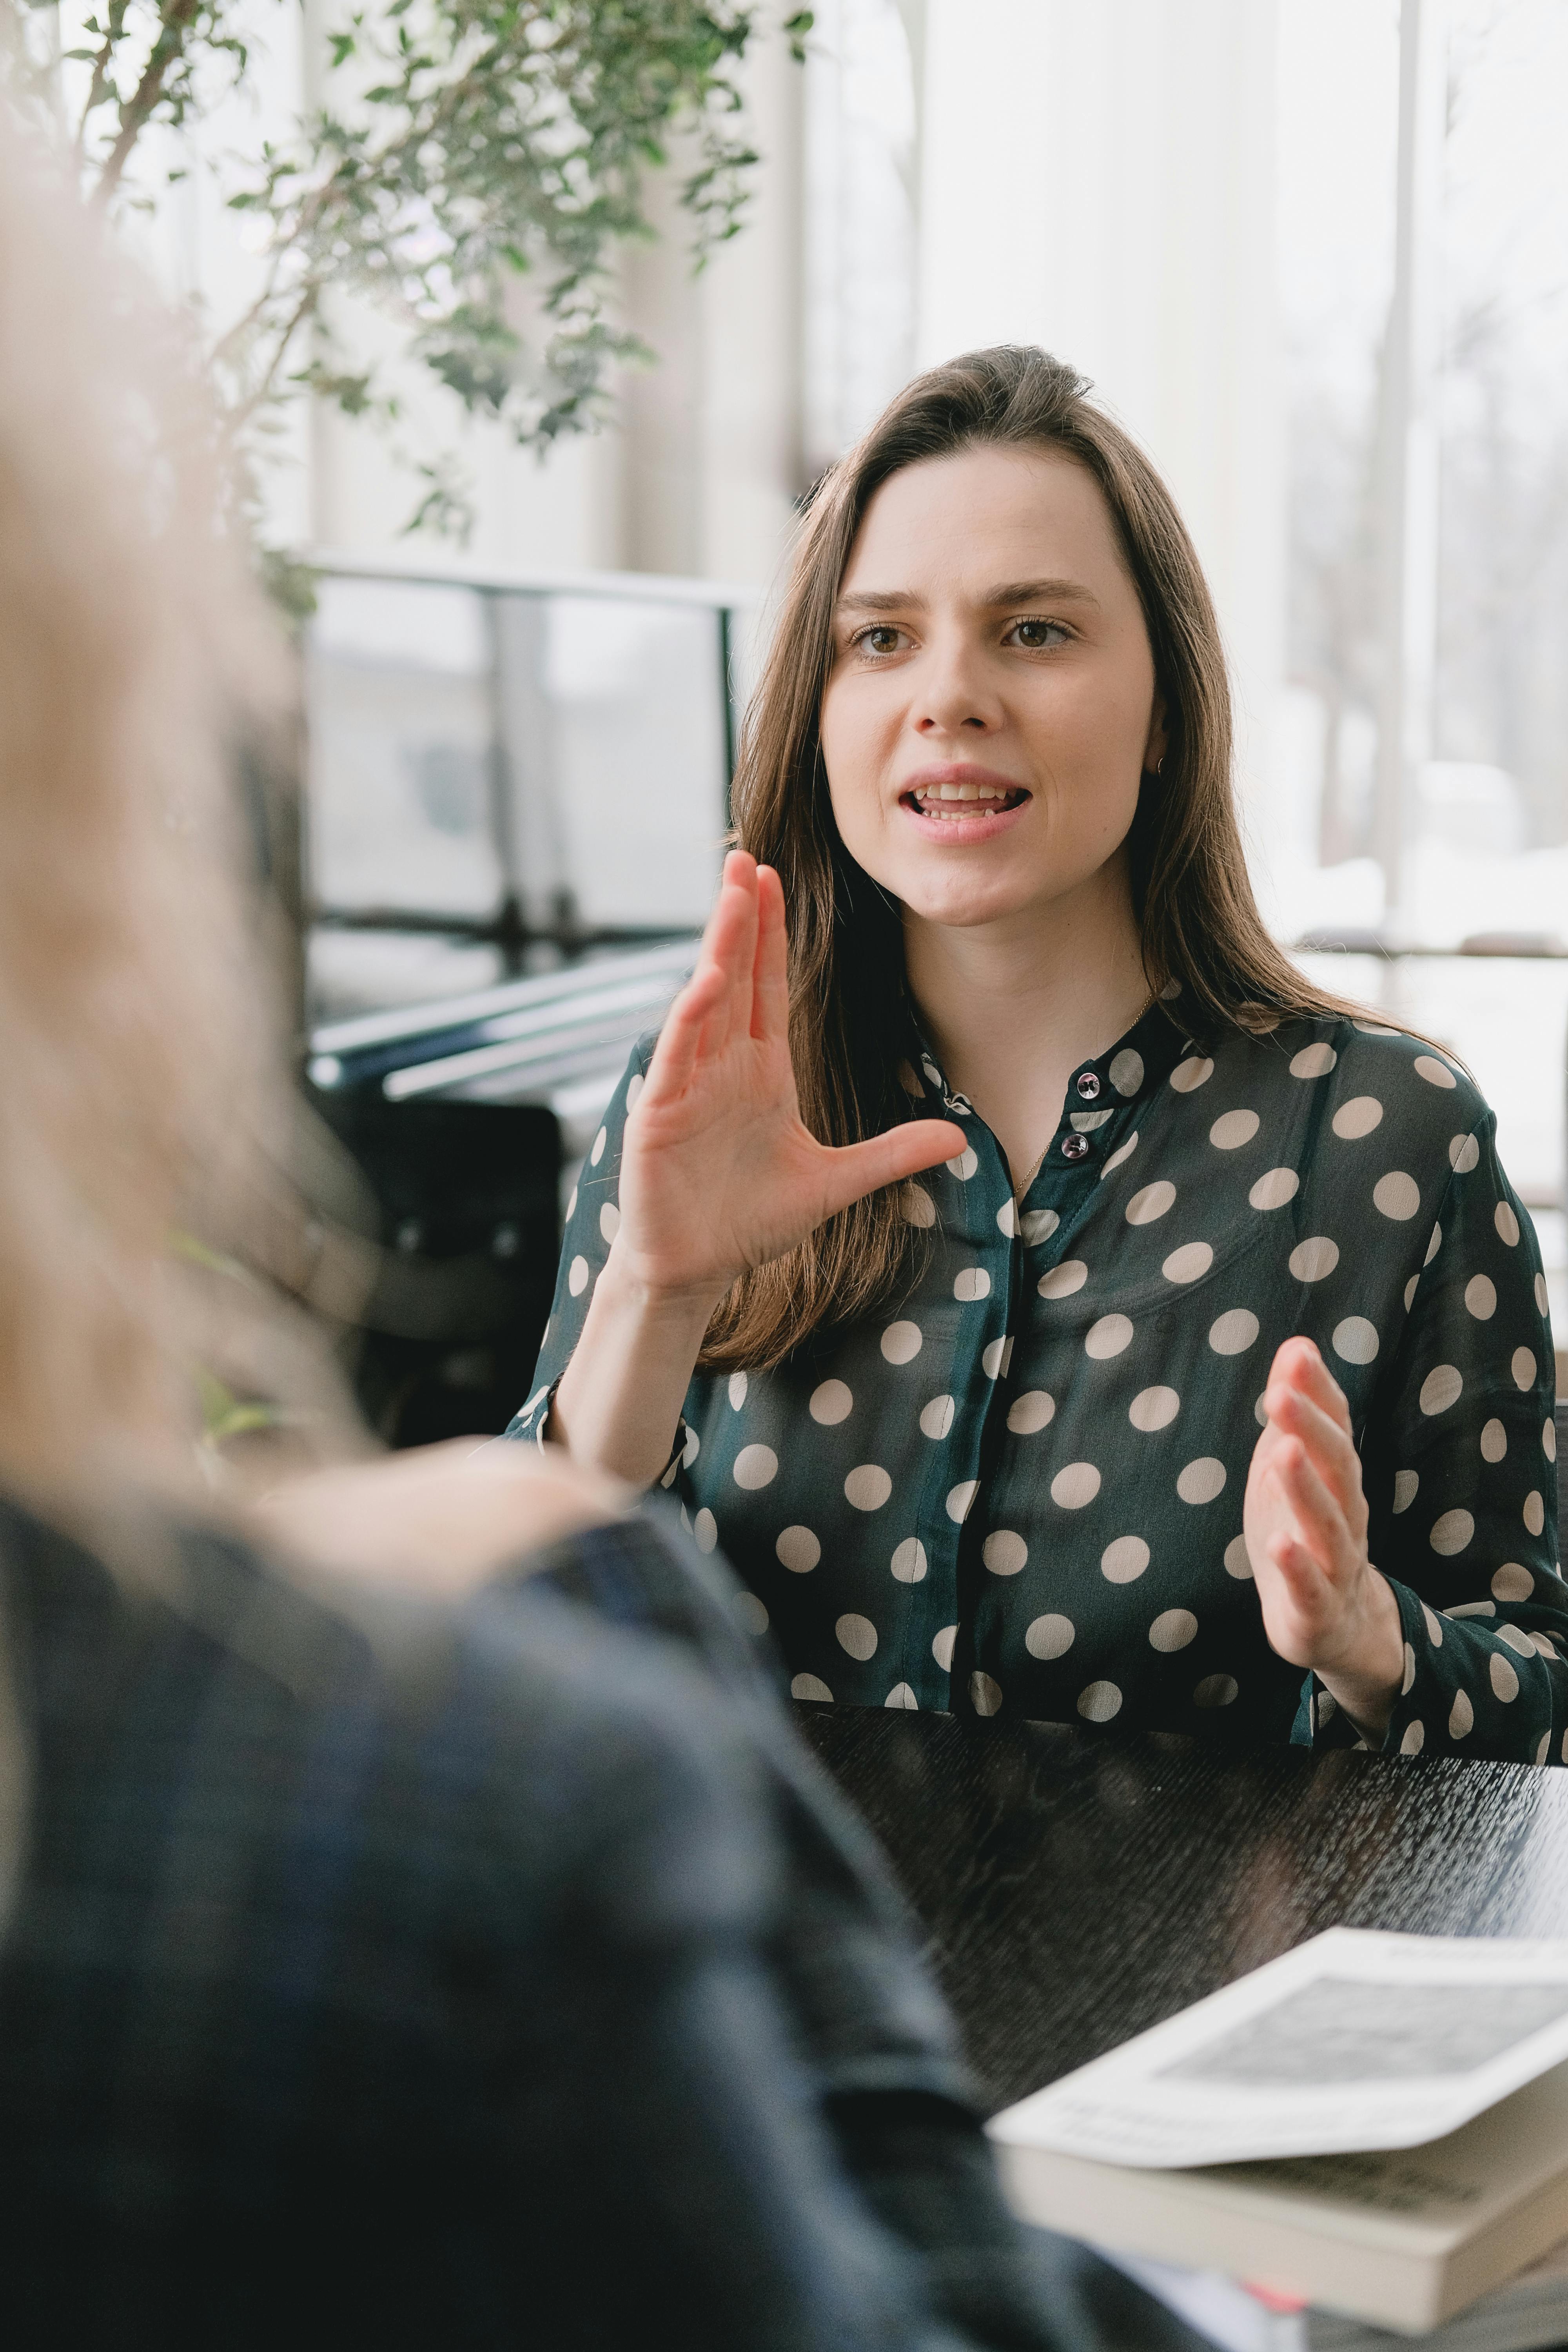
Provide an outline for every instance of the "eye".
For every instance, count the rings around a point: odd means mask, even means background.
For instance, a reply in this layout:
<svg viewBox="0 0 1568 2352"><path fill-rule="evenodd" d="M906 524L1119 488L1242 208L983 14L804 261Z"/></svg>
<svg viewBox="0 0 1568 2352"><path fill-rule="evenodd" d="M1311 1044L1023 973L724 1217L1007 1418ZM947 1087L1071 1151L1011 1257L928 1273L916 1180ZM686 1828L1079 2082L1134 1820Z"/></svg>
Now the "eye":
<svg viewBox="0 0 1568 2352"><path fill-rule="evenodd" d="M851 640L854 650L875 656L887 657L903 649L910 642L905 633L889 624L876 624L862 630Z"/></svg>
<svg viewBox="0 0 1568 2352"><path fill-rule="evenodd" d="M1063 625L1048 620L1031 618L1020 620L1011 625L1005 642L1015 642L1024 650L1049 650L1056 645L1068 641L1069 633Z"/></svg>

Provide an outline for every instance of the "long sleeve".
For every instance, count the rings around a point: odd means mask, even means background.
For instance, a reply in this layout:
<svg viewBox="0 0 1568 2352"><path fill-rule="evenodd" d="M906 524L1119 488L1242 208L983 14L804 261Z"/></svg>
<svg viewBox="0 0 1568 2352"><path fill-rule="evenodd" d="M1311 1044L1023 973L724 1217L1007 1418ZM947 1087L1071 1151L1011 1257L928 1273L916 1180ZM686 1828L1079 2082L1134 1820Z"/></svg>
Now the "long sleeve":
<svg viewBox="0 0 1568 2352"><path fill-rule="evenodd" d="M1494 1116L1484 1108L1468 1133L1454 1137L1448 1178L1419 1270L1407 1286L1407 1322L1371 1408L1362 1447L1368 1467L1370 1556L1394 1586L1405 1638L1405 1678L1384 1743L1389 1752L1470 1754L1537 1764L1568 1759L1568 1593L1557 1567L1553 1353L1544 1279L1533 1230L1496 1156ZM1353 1738L1320 1689L1310 1701L1320 1738Z"/></svg>
<svg viewBox="0 0 1568 2352"><path fill-rule="evenodd" d="M638 1041L611 1099L570 1199L554 1295L529 1395L505 1431L505 1438L543 1444L553 1393L581 1336L594 1286L608 1254L619 1220L617 1189L626 1118L643 1086L656 1039L651 1034ZM682 1423L672 1434L672 1451L659 1483L668 1487L690 1435Z"/></svg>

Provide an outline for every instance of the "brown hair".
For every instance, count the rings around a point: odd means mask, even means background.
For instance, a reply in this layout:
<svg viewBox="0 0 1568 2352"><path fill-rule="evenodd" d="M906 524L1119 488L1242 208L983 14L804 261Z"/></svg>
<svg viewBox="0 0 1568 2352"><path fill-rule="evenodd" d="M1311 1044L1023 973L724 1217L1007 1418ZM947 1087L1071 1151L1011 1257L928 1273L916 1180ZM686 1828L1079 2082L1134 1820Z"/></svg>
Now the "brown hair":
<svg viewBox="0 0 1568 2352"><path fill-rule="evenodd" d="M1360 1010L1312 988L1267 933L1251 891L1234 802L1232 716L1225 656L1211 596L1189 536L1167 488L1127 432L1089 399L1087 382L1037 347L1004 346L967 354L915 378L818 488L803 529L765 666L744 726L732 803L739 845L780 872L788 913L792 1051L803 1120L823 1142L847 1144L880 1131L909 1114L895 1072L908 1043L899 908L847 854L833 816L820 751L819 712L831 666L835 604L858 529L876 489L901 468L985 445L1055 450L1085 467L1100 487L1143 612L1169 741L1160 779L1145 778L1128 842L1133 898L1151 989L1180 982L1183 1021L1194 1032L1226 1024L1259 1031L1294 1015L1337 1016ZM714 1313L700 1363L706 1370L774 1364L822 1326L858 1318L889 1298L910 1278L912 1237L900 1193L891 1188L850 1205L784 1257L746 1273Z"/></svg>

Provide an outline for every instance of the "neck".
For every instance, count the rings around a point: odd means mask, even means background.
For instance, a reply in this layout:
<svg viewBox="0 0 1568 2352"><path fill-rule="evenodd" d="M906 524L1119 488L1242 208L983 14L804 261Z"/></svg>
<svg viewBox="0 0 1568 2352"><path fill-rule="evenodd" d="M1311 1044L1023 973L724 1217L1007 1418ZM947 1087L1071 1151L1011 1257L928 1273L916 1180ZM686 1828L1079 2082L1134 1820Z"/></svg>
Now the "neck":
<svg viewBox="0 0 1568 2352"><path fill-rule="evenodd" d="M1138 1018L1149 997L1124 860L1117 858L1043 914L1036 908L994 922L961 927L933 923L904 910L904 944L909 987L950 1084L967 1096L1004 1147L1016 1183L1040 1157L1058 1127L1068 1077L1080 1063L1102 1055Z"/></svg>

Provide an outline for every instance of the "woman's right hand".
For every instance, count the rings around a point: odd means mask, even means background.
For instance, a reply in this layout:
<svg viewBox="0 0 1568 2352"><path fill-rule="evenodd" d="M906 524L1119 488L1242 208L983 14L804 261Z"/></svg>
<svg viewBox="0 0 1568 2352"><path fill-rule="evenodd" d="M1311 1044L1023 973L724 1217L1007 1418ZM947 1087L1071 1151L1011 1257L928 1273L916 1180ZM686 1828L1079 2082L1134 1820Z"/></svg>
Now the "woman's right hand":
<svg viewBox="0 0 1568 2352"><path fill-rule="evenodd" d="M668 1015L639 1096L626 1120L618 1188L620 1222L609 1256L618 1274L652 1302L684 1302L709 1312L741 1274L790 1250L822 1223L859 1197L959 1155L966 1144L962 1130L944 1121L918 1119L847 1148L824 1147L801 1120L789 1045L784 909L778 875L736 851L726 859L721 888L694 974Z"/></svg>

